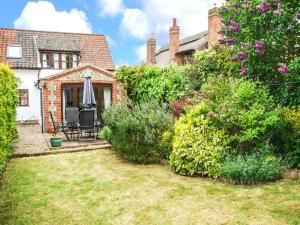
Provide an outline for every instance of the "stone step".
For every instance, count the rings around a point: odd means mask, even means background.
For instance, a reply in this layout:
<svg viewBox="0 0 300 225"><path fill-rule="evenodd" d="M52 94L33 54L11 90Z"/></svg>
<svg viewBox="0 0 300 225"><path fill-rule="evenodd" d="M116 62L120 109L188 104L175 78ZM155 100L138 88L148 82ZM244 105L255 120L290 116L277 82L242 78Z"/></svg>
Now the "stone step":
<svg viewBox="0 0 300 225"><path fill-rule="evenodd" d="M105 144L89 145L76 147L68 148L60 148L52 149L49 151L40 152L34 153L15 153L12 155L12 159L13 158L30 157L48 155L57 154L68 153L72 153L88 151L98 150L110 148L113 147L108 143L103 143Z"/></svg>

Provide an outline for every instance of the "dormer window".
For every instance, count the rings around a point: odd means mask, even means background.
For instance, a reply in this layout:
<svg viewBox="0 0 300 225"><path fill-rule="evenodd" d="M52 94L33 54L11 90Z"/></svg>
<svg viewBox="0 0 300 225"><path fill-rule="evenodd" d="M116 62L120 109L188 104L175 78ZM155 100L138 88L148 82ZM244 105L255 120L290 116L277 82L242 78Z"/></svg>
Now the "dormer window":
<svg viewBox="0 0 300 225"><path fill-rule="evenodd" d="M52 52L49 51L45 52L41 52L41 62L42 68L47 69L69 69L78 66L79 62L79 55L78 53L70 52Z"/></svg>
<svg viewBox="0 0 300 225"><path fill-rule="evenodd" d="M7 48L7 58L12 59L21 59L22 57L22 49L21 45L8 45Z"/></svg>

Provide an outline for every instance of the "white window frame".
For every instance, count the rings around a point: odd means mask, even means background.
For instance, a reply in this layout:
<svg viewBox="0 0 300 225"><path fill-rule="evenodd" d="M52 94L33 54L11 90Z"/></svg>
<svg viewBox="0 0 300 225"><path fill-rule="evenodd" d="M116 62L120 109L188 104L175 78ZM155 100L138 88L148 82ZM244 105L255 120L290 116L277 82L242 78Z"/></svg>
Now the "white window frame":
<svg viewBox="0 0 300 225"><path fill-rule="evenodd" d="M10 59L21 59L22 57L22 46L20 45L7 45L7 58ZM19 48L19 54L17 57L16 55L10 56L10 48Z"/></svg>

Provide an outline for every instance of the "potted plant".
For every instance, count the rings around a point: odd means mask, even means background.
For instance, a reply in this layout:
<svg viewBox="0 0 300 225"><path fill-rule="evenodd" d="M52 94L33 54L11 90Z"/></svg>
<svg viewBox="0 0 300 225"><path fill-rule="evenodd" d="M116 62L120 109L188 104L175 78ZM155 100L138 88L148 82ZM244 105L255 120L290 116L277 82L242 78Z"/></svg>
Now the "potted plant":
<svg viewBox="0 0 300 225"><path fill-rule="evenodd" d="M62 138L58 137L57 138L55 134L51 137L53 138L50 138L51 147L61 147L62 142Z"/></svg>

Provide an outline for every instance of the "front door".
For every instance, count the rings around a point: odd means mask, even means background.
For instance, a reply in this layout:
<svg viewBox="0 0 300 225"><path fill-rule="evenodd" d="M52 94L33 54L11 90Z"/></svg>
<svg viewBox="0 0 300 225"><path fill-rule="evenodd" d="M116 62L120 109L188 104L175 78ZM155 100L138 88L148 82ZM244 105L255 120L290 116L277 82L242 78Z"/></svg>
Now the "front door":
<svg viewBox="0 0 300 225"><path fill-rule="evenodd" d="M83 107L83 83L79 83L81 84L63 84L62 87L62 113L64 119L65 117L65 109L68 107L77 107L80 109L84 108ZM98 119L101 119L103 111L111 104L112 98L112 85L108 84L93 84L93 87L95 96Z"/></svg>

